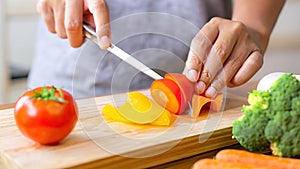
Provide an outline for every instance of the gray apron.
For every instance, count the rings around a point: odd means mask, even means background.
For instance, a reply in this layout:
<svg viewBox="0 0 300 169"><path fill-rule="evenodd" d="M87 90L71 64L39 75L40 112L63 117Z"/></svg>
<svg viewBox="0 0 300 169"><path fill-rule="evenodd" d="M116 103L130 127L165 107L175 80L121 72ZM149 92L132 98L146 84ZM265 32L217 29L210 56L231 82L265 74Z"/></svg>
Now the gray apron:
<svg viewBox="0 0 300 169"><path fill-rule="evenodd" d="M217 0L142 0L135 1L125 0L107 0L111 16L112 42L138 59L148 66L163 74L165 72L182 72L192 38L211 17L217 16L230 18L231 14L231 1ZM66 39L61 39L56 35L48 32L42 20L38 30L36 49L36 53L28 79L28 87L31 88L44 85L54 85L57 87L62 87L73 94L75 98L89 97L149 88L153 80L106 51L101 50L98 46L89 40L85 40L84 44L79 48L74 48L70 47Z"/></svg>

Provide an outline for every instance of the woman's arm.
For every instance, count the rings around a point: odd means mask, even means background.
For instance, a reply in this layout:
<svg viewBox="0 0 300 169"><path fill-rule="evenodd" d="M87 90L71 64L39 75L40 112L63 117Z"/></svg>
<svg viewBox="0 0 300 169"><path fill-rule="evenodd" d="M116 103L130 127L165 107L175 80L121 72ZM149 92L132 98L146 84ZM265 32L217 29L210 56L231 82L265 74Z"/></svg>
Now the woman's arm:
<svg viewBox="0 0 300 169"><path fill-rule="evenodd" d="M233 13L232 20L235 21L239 21L243 23L248 28L249 32L255 41L260 47L262 52L264 53L267 47L270 36L281 10L284 6L285 0L235 0L234 3Z"/></svg>

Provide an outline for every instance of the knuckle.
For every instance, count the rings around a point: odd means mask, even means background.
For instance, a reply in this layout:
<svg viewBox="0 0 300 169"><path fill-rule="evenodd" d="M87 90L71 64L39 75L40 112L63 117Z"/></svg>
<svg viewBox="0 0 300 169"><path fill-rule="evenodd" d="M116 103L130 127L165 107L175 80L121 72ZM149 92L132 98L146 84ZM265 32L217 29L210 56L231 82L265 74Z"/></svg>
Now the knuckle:
<svg viewBox="0 0 300 169"><path fill-rule="evenodd" d="M57 34L59 37L64 39L67 38L66 34L63 32L59 31L58 33L57 31Z"/></svg>
<svg viewBox="0 0 300 169"><path fill-rule="evenodd" d="M214 17L210 19L209 23L211 24L215 24L220 22L221 18L219 17Z"/></svg>
<svg viewBox="0 0 300 169"><path fill-rule="evenodd" d="M236 71L241 67L243 63L242 63L241 59L237 58L234 58L230 60L228 64L230 65L230 69L234 71Z"/></svg>
<svg viewBox="0 0 300 169"><path fill-rule="evenodd" d="M66 27L66 28L68 32L76 32L80 30L82 25L82 23L81 23L77 20L71 20L67 22Z"/></svg>
<svg viewBox="0 0 300 169"><path fill-rule="evenodd" d="M100 37L104 35L108 35L108 37L111 33L110 25L109 24L105 24L103 25L102 25L99 27L98 28L96 31L96 34Z"/></svg>
<svg viewBox="0 0 300 169"><path fill-rule="evenodd" d="M226 60L227 57L229 53L228 48L227 50L226 45L222 44L219 44L215 46L215 50L216 54L220 59L222 61Z"/></svg>
<svg viewBox="0 0 300 169"><path fill-rule="evenodd" d="M220 90L225 87L226 83L226 79L222 78L218 78L214 80L211 86L213 86L216 90Z"/></svg>
<svg viewBox="0 0 300 169"><path fill-rule="evenodd" d="M236 33L237 32L247 31L246 30L246 26L241 22L237 22L239 21L235 22L234 23L232 29L232 31Z"/></svg>
<svg viewBox="0 0 300 169"><path fill-rule="evenodd" d="M198 68L202 66L202 62L200 58L199 57L195 55L192 55L188 58L187 65L189 68Z"/></svg>
<svg viewBox="0 0 300 169"><path fill-rule="evenodd" d="M49 3L48 0L40 0L39 2L40 6L44 8L48 6Z"/></svg>
<svg viewBox="0 0 300 169"><path fill-rule="evenodd" d="M211 46L211 42L209 41L207 37L203 32L199 31L193 39L191 43L191 47L200 47L204 49L205 49Z"/></svg>
<svg viewBox="0 0 300 169"><path fill-rule="evenodd" d="M93 11L96 9L102 9L106 7L106 1L104 0L95 0L97 1L93 1L91 7Z"/></svg>
<svg viewBox="0 0 300 169"><path fill-rule="evenodd" d="M263 58L260 52L259 51L255 51L251 54L255 54L254 58L253 56L251 60L250 59L250 64L255 66L256 68L260 69L262 67L263 63Z"/></svg>
<svg viewBox="0 0 300 169"><path fill-rule="evenodd" d="M50 8L49 3L47 0L43 0L39 1L39 3L37 4L37 8L38 12L39 12L44 15L48 14L49 12L49 10L46 10Z"/></svg>

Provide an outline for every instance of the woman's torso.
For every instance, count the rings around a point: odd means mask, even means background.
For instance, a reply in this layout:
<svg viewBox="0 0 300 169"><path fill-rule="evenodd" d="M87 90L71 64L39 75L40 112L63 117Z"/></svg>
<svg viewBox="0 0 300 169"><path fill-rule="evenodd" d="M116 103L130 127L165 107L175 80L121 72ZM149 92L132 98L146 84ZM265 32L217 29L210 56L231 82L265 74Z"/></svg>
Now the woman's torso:
<svg viewBox="0 0 300 169"><path fill-rule="evenodd" d="M181 72L189 49L189 44L193 37L206 22L213 16L230 17L230 1L218 0L188 0L184 1L180 0L142 0L138 1L122 0L106 0L110 9L112 36L112 42L114 43L150 67L163 72ZM152 79L141 73L111 54L102 50L95 44L88 40L79 48L71 48L66 40L62 40L55 35L47 32L45 27L42 23L39 29L37 43L36 54L30 74L28 84L30 88L43 85L54 85L58 87L63 87L70 92L77 98L111 94L112 93L141 89L150 87Z"/></svg>

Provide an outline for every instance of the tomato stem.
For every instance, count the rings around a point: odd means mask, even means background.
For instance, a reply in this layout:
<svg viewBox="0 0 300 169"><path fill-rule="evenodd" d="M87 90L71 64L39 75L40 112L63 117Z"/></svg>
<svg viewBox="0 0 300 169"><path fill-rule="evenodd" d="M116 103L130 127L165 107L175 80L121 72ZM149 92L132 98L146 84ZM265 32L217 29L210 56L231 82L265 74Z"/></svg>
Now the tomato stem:
<svg viewBox="0 0 300 169"><path fill-rule="evenodd" d="M33 90L33 91L35 94L35 96L31 97L39 100L44 100L46 101L51 100L61 103L66 103L66 100L64 99L64 95L61 89L59 88L57 89L56 87L52 86L53 87L49 89L45 86L44 86L41 91L42 92L40 92ZM58 92L60 96L58 97L55 95L56 91Z"/></svg>

